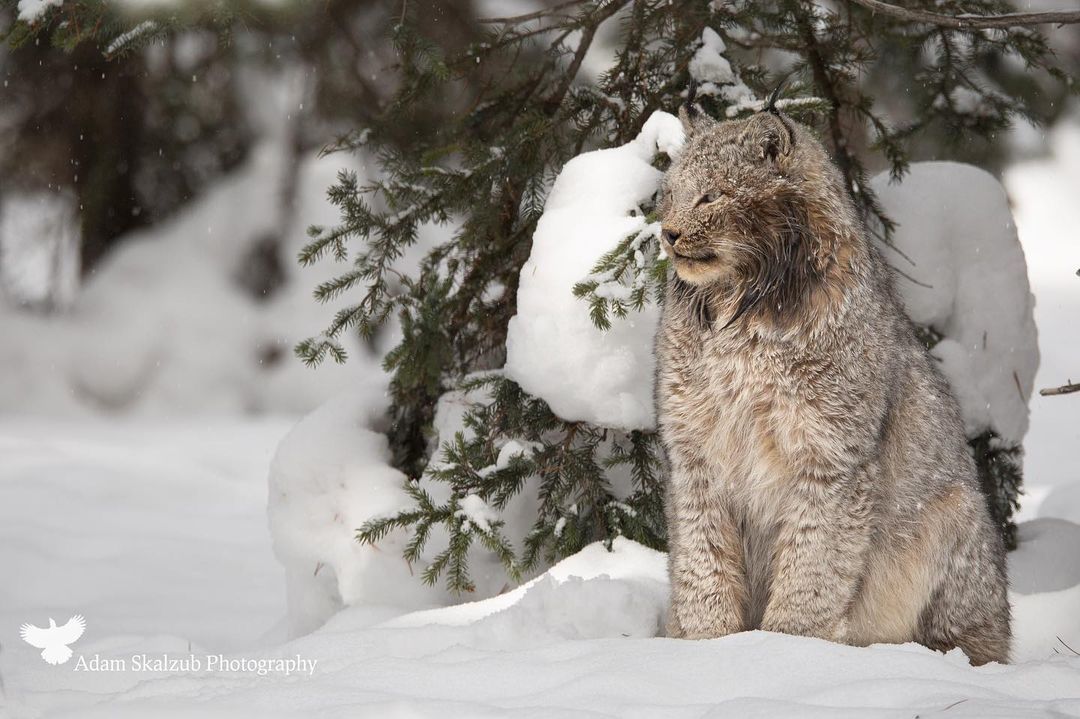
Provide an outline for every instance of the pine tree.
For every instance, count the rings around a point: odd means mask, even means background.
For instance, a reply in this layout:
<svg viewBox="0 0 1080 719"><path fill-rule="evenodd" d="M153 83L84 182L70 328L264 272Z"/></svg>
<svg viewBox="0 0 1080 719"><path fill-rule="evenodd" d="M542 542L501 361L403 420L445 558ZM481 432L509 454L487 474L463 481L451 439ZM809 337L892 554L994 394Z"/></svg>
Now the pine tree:
<svg viewBox="0 0 1080 719"><path fill-rule="evenodd" d="M542 10L513 17L479 18L465 46L436 42L422 7L406 2L392 32L399 88L387 106L327 149L374 154L382 172L364 185L356 174L343 173L328 195L342 213L335 227L313 227L301 263L331 259L345 264L342 275L316 289L317 299L355 298L333 317L324 333L298 345L297 352L308 364L347 359L343 340L352 333L372 339L391 318L400 323L401 341L384 359L391 381L393 462L410 477L411 510L360 527L357 539L371 543L398 527L410 533L406 559L419 559L437 525L450 533L422 578L464 592L472 587L467 558L474 544L498 556L512 578L594 541L626 536L656 548L664 547L661 454L656 435L564 420L497 371L504 363L507 323L515 313L518 278L553 178L569 159L589 149L620 145L636 137L652 111L678 107L693 79L704 111L721 118L756 112L765 96L786 76L781 109L821 131L858 206L886 240L892 227L867 182L868 168L885 166L898 178L921 152L962 159L992 155L996 137L1016 118L1044 121L1074 87L1037 26L1080 22L1079 12L1017 14L1006 0L915 0L900 7L875 0L784 0L713 2L698 0L561 0ZM612 320L658 301L665 267L652 236L632 236L608 253L574 290L601 333ZM153 27L121 22L100 2L69 0L45 18L53 43L72 47L92 36L108 54L121 55L189 23L182 14L164 13ZM1020 480L1015 449L982 435L970 438L993 514L1008 538ZM478 505L499 512L532 478L537 482L541 510L522 546L514 546L499 519L476 521ZM454 389L474 400L460 433L433 447L437 400ZM397 263L429 222L454 228L450 237L427 252L416 271L404 276ZM693 57L715 37L732 72L694 78ZM602 45L614 52L611 66L598 78L585 79L586 55ZM43 26L16 22L7 35L14 45L40 36ZM612 479L629 476L630 496L615 495ZM612 282L627 285L626 293L596 292ZM447 488L445 502L426 489L433 482ZM218 27L229 28L231 10Z"/></svg>
<svg viewBox="0 0 1080 719"><path fill-rule="evenodd" d="M691 61L709 31L721 39L733 71L728 81L702 83L700 103L716 117L756 111L781 74L789 74L783 110L821 130L858 206L888 236L892 226L867 184L867 162L885 162L895 177L904 175L913 141L936 136L956 145L955 157L985 146L1015 118L1044 119L1017 75L1033 75L1058 95L1071 87L1062 68L1054 64L1044 36L1029 27L1045 18L1012 15L1009 4L995 0L908 3L906 10L871 0L850 0L829 6L796 0L716 3L682 1L592 2L570 0L534 14L481 20L489 29L482 40L453 55L412 30L407 18L394 30L403 80L396 97L380 120L336 145L378 153L383 176L367 185L345 173L330 195L343 212L341 225L312 229L305 264L329 254L352 268L316 293L321 300L357 293L361 301L338 313L324 335L299 345L298 354L311 364L345 355L340 339L352 330L370 338L392 314L401 317L402 342L385 360L392 374L395 462L409 474L416 509L369 522L357 533L360 542L373 543L393 527L412 531L407 559L418 559L434 522L445 525L451 537L423 578L434 584L444 571L451 589L468 590L467 551L474 538L500 556L511 575L575 551L587 542L625 536L662 548L665 536L660 502L662 471L656 436L560 420L545 404L496 372L475 380L475 372L500 368L508 320L515 314L516 285L552 177L567 160L584 150L627 143L654 110L677 108L692 80ZM627 237L575 289L600 332L612 321L658 299L664 263L637 259L656 256L655 238ZM1020 478L1015 447L1003 447L990 434L970 438L990 507L1010 544ZM539 478L542 508L520 552L512 547L495 524L484 530L468 520L458 505L472 494L498 510L532 475ZM406 147L393 147L383 139L388 126L463 85L474 89L446 126ZM488 387L455 437L431 449L433 411L437 398L464 381L466 388ZM419 225L456 222L452 237L429 252L416 275L391 281L392 264L416 239ZM613 65L594 82L577 81L585 57L608 19L619 28ZM620 464L632 469L637 491L621 503L611 495L608 476ZM449 484L450 501L437 505L417 481L426 471L428 480ZM874 93L892 90L897 76L909 79L887 113ZM532 447L500 466L498 447L525 440ZM622 282L631 289L615 298L595 293L602 280ZM1076 23L1080 13L1066 13L1050 19ZM496 298L484 293L491 286L502 288Z"/></svg>

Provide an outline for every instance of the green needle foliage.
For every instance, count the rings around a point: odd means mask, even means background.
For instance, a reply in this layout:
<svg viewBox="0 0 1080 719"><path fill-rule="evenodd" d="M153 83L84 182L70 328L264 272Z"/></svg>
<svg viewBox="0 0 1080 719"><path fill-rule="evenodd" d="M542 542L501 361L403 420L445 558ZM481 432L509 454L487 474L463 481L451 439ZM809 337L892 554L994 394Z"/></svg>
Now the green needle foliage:
<svg viewBox="0 0 1080 719"><path fill-rule="evenodd" d="M465 414L462 431L443 443L437 461L430 462L423 480L406 486L415 508L368 522L356 533L360 543L375 544L393 529L406 528L412 533L404 555L409 563L419 560L434 526L441 524L451 538L423 572L424 581L433 585L445 572L447 587L456 592L472 591L474 587L468 572L468 550L476 541L499 558L511 578L518 579L521 573L575 552L599 538L609 543L618 535L655 547L664 546L661 451L655 434L612 430L578 422L567 422L554 415L546 403L523 392L519 386L495 373L465 381L461 387L470 394L482 393L485 400L476 402ZM538 515L518 551L502 532L503 522L495 519L486 527L470 519L461 502L472 494L498 513L533 479L537 481ZM446 484L450 491L446 500L439 503L428 489L434 484ZM513 440L519 450L500 463L500 449ZM631 487L628 497L613 492L612 477Z"/></svg>
<svg viewBox="0 0 1080 719"><path fill-rule="evenodd" d="M315 291L318 301L348 299L321 335L300 343L296 352L307 364L346 360L346 337L373 338L391 320L400 326L400 341L384 360L391 375L392 425L389 434L395 465L408 474L412 509L360 527L358 540L374 544L395 528L411 532L405 559L418 562L437 526L450 536L422 577L462 592L473 588L467 561L476 546L495 554L512 578L594 541L626 536L660 549L664 544L661 453L655 435L566 421L496 372L504 363L507 324L516 311L517 282L553 179L568 160L584 151L628 143L655 110L673 110L682 102L706 28L722 40L732 79L701 83L698 97L705 111L721 119L755 111L782 76L788 78L780 108L821 132L858 206L888 240L892 227L867 182L869 170L885 167L900 178L914 155L993 162L997 137L1013 119L1051 120L1064 94L1074 89L1041 33L1032 28L982 29L935 21L913 21L866 9L856 0L822 3L809 0L560 0L539 11L515 17L476 19L474 40L450 50L422 31L421 3L406 3L394 30L396 94L373 121L341 136L327 151L361 151L379 166L363 180L355 173L343 172L328 195L341 214L334 227L313 227L300 263L337 262L342 271ZM653 230L621 241L573 289L600 332L658 298L666 268ZM17 22L7 31L13 45L50 33L53 43L68 46L99 34L102 47L125 36L114 50L128 52L184 21L175 13L158 14L154 28L126 26L101 3L68 0L35 25ZM1008 534L1020 480L1014 448L998 447L990 436L971 439L994 516ZM539 515L519 547L499 519L477 523L464 505L479 502L496 514L527 487L538 494ZM1015 10L1006 0L907 0L902 7L956 17L1006 14ZM433 426L438 399L463 384L476 399L456 437L436 438ZM439 244L417 248L423 227L434 224L451 228ZM402 138L402 127L420 127L433 106L442 109L430 130ZM527 448L500 465L499 456L510 441ZM590 78L594 57L605 57L606 71ZM0 0L13 17L16 0Z"/></svg>
<svg viewBox="0 0 1080 719"><path fill-rule="evenodd" d="M858 205L888 236L892 228L867 183L867 163L884 164L898 178L907 168L912 140L984 146L1016 116L1039 119L1026 94L1012 90L1015 75L1061 80L1043 36L1031 29L963 30L873 14L851 1L825 5L795 0L715 3L683 0L565 2L529 16L491 19L482 40L455 54L446 54L432 41L414 34L408 19L395 29L402 81L394 102L379 122L343 139L333 149L364 149L379 157L380 176L364 185L347 173L330 193L343 218L334 228L315 228L302 263L330 255L350 268L316 292L320 300L346 294L359 300L337 314L324 334L297 347L309 364L345 357L341 341L351 331L369 337L393 315L400 319L403 339L384 362L393 375L393 443L397 465L408 473L416 508L363 526L358 540L372 544L394 527L413 532L406 559L417 560L434 524L444 525L451 537L423 577L432 584L445 572L451 590L469 591L468 552L475 540L501 559L511 577L577 550L588 542L623 535L662 549L661 456L655 435L560 420L544 403L497 374L485 379L489 394L468 412L463 432L433 448L432 425L436 400L473 372L501 367L508 320L514 315L518 279L552 178L567 160L585 150L622 144L634 138L652 111L676 109L691 78L689 67L707 27L722 37L735 77L759 98L790 72L784 110L821 130ZM599 330L657 300L666 268L652 228L613 247L573 290ZM461 499L474 493L497 512L531 479L536 480L541 509L522 547L513 547L497 522L482 530L460 513ZM1020 477L1010 448L993 449L985 438L972 439L983 482L1001 529L1009 535ZM429 102L456 102L457 110L443 128L404 147L389 144L385 128ZM395 264L426 223L448 224L454 231L406 276ZM723 118L757 110L761 105L706 83L701 96L706 111ZM1012 9L998 0L907 3L946 14L1000 14ZM611 67L592 82L579 78L585 55L603 32L614 52ZM532 449L497 467L499 448L508 441L527 441ZM612 492L612 476L630 470L633 492L619 500ZM426 482L449 485L449 500L439 504L420 486Z"/></svg>
<svg viewBox="0 0 1080 719"><path fill-rule="evenodd" d="M606 330L611 328L611 317L624 318L632 311L641 311L650 301L658 303L662 300L662 289L668 270L668 261L660 255L660 246L655 234L658 228L656 215L650 214L646 219L651 225L640 232L628 236L609 252L604 254L590 275L574 286L573 295L588 302L590 317L598 329Z"/></svg>

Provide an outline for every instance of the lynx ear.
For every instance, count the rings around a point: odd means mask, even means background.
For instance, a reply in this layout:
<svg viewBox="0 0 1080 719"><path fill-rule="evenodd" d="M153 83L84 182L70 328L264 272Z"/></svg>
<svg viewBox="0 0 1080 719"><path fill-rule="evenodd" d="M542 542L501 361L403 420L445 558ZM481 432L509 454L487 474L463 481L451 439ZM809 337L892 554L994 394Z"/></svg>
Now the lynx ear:
<svg viewBox="0 0 1080 719"><path fill-rule="evenodd" d="M795 145L795 136L793 127L781 114L761 114L761 119L765 126L761 141L761 158L767 161L774 162L790 154Z"/></svg>
<svg viewBox="0 0 1080 719"><path fill-rule="evenodd" d="M697 89L697 80L691 80L687 93L686 101L679 108L678 115L687 139L712 122L710 118L702 112L700 108L695 104Z"/></svg>
<svg viewBox="0 0 1080 719"><path fill-rule="evenodd" d="M770 95L759 114L768 125L762 143L762 160L775 161L780 157L789 154L795 145L795 135L793 127L777 107L777 103L791 73L787 73L778 83Z"/></svg>

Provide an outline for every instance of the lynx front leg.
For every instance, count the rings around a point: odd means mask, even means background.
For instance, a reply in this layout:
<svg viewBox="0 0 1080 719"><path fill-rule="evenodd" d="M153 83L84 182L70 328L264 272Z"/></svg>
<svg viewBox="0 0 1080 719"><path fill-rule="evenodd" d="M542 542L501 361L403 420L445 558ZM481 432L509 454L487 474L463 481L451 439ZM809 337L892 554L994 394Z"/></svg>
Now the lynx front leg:
<svg viewBox="0 0 1080 719"><path fill-rule="evenodd" d="M727 510L710 491L710 484L705 477L682 472L674 472L668 498L669 528L669 571L671 586L671 600L667 633L672 637L695 639L718 637L743 630L746 601L745 573L741 540L735 523Z"/></svg>
<svg viewBox="0 0 1080 719"><path fill-rule="evenodd" d="M761 625L763 630L818 637L840 642L851 642L847 615L863 572L865 553L869 540L868 501L859 482L803 480L797 487L791 511L779 527L774 554L774 571L769 600Z"/></svg>

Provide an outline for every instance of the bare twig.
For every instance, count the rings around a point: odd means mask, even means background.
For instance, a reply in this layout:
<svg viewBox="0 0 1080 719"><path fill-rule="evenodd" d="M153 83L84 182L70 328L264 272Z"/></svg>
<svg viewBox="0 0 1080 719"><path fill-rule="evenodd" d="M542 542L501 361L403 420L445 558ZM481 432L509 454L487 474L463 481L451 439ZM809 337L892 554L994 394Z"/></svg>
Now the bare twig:
<svg viewBox="0 0 1080 719"><path fill-rule="evenodd" d="M1058 387L1047 388L1041 389L1039 393L1043 396L1062 395L1080 391L1080 383L1074 383L1070 382Z"/></svg>
<svg viewBox="0 0 1080 719"><path fill-rule="evenodd" d="M533 12L514 16L481 18L477 20L478 23L487 24L517 24L549 16L557 13L561 10L568 7L581 4L587 0L567 0L567 1L554 6Z"/></svg>
<svg viewBox="0 0 1080 719"><path fill-rule="evenodd" d="M840 114L844 105L840 98L840 93L829 70L829 64L823 54L812 24L806 15L800 14L796 17L801 37L805 44L806 57L815 83L821 90L830 107L828 118L828 123L836 164L843 177L845 186L856 200L852 189L855 184L856 174L855 162L848 149L842 126Z"/></svg>
<svg viewBox="0 0 1080 719"><path fill-rule="evenodd" d="M1080 656L1080 652L1078 652L1072 647L1068 644L1059 636L1056 636L1057 640L1071 652L1075 655Z"/></svg>
<svg viewBox="0 0 1080 719"><path fill-rule="evenodd" d="M578 71L592 43L598 28L606 20L612 17L625 5L627 0L612 0L596 12L582 30L578 46L561 82L545 101L550 108L559 106L576 77Z"/></svg>
<svg viewBox="0 0 1080 719"><path fill-rule="evenodd" d="M1012 374L1016 388L1022 401L1027 402L1026 398L1024 394L1018 374L1014 369ZM985 346L985 339L984 341L984 348Z"/></svg>
<svg viewBox="0 0 1080 719"><path fill-rule="evenodd" d="M933 289L933 285L919 281L913 277L893 265L890 265L891 269L898 274L916 285L929 289Z"/></svg>
<svg viewBox="0 0 1080 719"><path fill-rule="evenodd" d="M968 701L969 699L965 698L956 701L943 708L940 712L944 712L958 705Z"/></svg>
<svg viewBox="0 0 1080 719"><path fill-rule="evenodd" d="M870 10L911 22L917 22L964 30L996 28L1005 29L1014 27L1047 24L1071 24L1080 23L1080 11L1061 11L1018 13L1012 13L990 16L966 14L953 16L920 10L908 9L877 0L849 0L854 3Z"/></svg>

